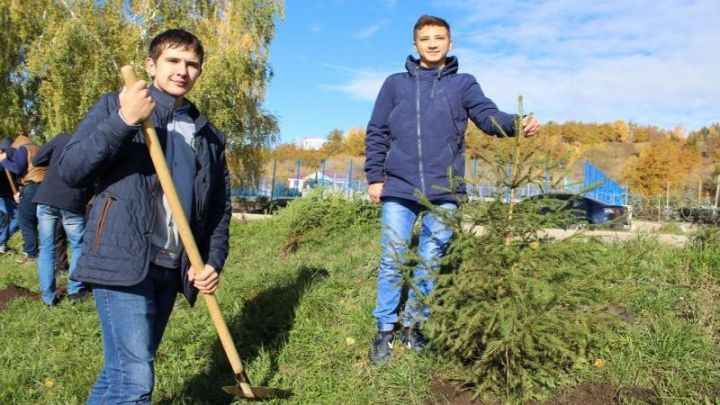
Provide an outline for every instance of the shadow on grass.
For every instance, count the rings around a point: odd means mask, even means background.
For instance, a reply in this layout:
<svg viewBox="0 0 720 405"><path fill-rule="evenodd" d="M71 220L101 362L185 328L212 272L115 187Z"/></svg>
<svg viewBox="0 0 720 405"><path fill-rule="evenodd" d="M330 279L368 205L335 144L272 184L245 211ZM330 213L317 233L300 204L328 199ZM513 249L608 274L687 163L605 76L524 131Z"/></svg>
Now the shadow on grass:
<svg viewBox="0 0 720 405"><path fill-rule="evenodd" d="M270 365L265 380L271 379L278 371L277 357L286 343L295 320L296 309L303 295L309 287L322 281L328 274L325 269L317 268L301 267L295 279L266 290L245 302L242 312L231 318L225 318L234 342L245 367L256 359L262 350L269 354ZM208 373L198 374L186 383L179 398L165 398L158 403L166 405L180 403L205 404L230 404L235 398L221 391L222 386L235 385L232 370L219 340L213 346L212 362ZM253 386L266 385L267 381L251 381Z"/></svg>

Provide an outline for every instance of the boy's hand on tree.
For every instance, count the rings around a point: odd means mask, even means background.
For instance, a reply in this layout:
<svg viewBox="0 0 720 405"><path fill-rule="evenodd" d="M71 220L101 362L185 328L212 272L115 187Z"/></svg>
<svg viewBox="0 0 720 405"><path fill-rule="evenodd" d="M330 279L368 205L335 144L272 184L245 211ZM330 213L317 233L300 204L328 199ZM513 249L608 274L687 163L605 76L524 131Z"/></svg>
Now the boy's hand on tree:
<svg viewBox="0 0 720 405"><path fill-rule="evenodd" d="M127 125L137 125L150 116L155 105L145 81L139 80L129 88L125 87L119 94L120 110L120 116Z"/></svg>
<svg viewBox="0 0 720 405"><path fill-rule="evenodd" d="M523 118L523 132L526 137L530 137L534 136L540 127L539 122L531 115L530 115Z"/></svg>
<svg viewBox="0 0 720 405"><path fill-rule="evenodd" d="M375 203L379 203L380 201L380 197L383 189L384 183L373 183L368 186L368 195L371 202Z"/></svg>
<svg viewBox="0 0 720 405"><path fill-rule="evenodd" d="M215 269L215 268L210 265L206 264L202 272L196 273L195 269L191 266L187 273L189 281L193 283L194 287L206 294L211 294L217 290L219 282L219 275Z"/></svg>

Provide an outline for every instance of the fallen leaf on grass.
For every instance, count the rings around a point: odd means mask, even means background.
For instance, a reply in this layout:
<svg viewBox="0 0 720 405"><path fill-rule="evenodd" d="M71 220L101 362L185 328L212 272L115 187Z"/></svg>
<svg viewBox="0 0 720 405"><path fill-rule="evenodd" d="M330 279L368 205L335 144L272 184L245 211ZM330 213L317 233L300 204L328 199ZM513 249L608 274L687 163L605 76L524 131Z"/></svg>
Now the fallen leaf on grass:
<svg viewBox="0 0 720 405"><path fill-rule="evenodd" d="M350 337L347 337L345 340L345 342L347 346L351 346L355 345L356 342L354 338Z"/></svg>
<svg viewBox="0 0 720 405"><path fill-rule="evenodd" d="M55 383L51 378L46 378L43 383L44 387L50 389L54 387Z"/></svg>

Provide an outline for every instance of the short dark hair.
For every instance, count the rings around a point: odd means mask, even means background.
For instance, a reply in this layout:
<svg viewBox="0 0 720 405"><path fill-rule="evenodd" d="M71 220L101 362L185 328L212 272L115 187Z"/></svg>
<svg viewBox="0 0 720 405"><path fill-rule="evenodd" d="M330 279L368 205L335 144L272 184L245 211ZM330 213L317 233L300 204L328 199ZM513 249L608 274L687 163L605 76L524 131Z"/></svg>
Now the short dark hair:
<svg viewBox="0 0 720 405"><path fill-rule="evenodd" d="M183 47L188 48L193 51L199 56L201 65L204 59L204 49L199 39L190 32L183 29L169 29L155 36L151 41L148 50L148 56L155 61L159 58L165 48L172 48Z"/></svg>
<svg viewBox="0 0 720 405"><path fill-rule="evenodd" d="M413 39L415 39L418 31L426 26L438 26L445 27L448 32L448 36L450 36L450 26L446 20L442 18L434 16L428 15L421 15L417 21L414 27L413 34Z"/></svg>

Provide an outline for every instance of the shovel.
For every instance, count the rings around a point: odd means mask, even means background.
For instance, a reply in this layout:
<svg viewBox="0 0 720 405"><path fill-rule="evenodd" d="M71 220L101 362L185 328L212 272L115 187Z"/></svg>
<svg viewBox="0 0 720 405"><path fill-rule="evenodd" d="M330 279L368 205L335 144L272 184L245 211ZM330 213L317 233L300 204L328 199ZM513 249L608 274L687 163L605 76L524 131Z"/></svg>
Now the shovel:
<svg viewBox="0 0 720 405"><path fill-rule="evenodd" d="M151 116L142 121L142 129L149 152L161 186L170 206L171 212L192 267L201 271L205 267L181 204L151 118ZM223 387L224 391L229 394L249 399L285 398L290 396L289 392L282 390L259 386L252 386L245 371L225 321L221 313L217 299L214 294L203 294L206 305L234 374L236 385ZM121 74L126 87L130 87L138 80L132 66L128 65L121 68Z"/></svg>
<svg viewBox="0 0 720 405"><path fill-rule="evenodd" d="M7 168L4 169L4 170L11 188L11 190L13 194L13 196L18 193L17 187L16 187L13 176Z"/></svg>

